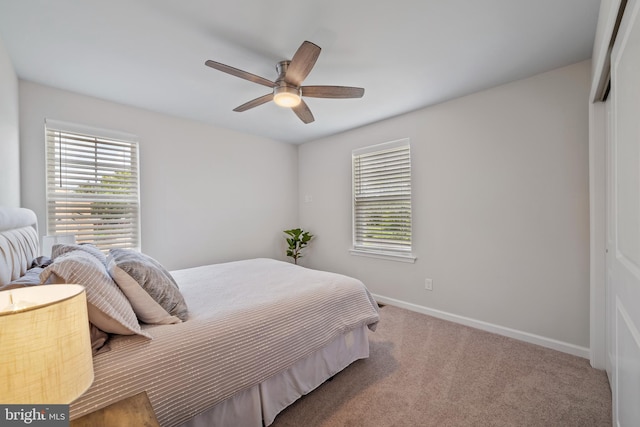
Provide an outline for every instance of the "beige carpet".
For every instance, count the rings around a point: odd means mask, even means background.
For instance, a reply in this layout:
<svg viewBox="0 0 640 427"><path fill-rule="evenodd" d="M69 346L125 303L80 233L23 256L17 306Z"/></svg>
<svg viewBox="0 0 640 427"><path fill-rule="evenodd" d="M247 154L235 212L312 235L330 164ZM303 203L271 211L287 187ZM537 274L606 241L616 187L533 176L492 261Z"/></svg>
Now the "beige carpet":
<svg viewBox="0 0 640 427"><path fill-rule="evenodd" d="M377 331L370 334L370 358L356 362L281 413L274 422L273 427L389 426L611 426L611 396L606 374L590 367L588 360L386 305L380 310L381 320Z"/></svg>

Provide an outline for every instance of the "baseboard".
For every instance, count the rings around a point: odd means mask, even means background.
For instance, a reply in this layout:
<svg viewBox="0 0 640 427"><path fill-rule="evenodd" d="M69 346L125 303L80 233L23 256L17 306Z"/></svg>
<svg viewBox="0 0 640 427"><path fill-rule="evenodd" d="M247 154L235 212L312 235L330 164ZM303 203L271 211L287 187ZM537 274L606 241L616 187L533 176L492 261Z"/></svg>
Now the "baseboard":
<svg viewBox="0 0 640 427"><path fill-rule="evenodd" d="M591 351L587 348L541 336L505 327L442 311L374 294L374 299L380 303L395 306L409 310L467 326L541 346L584 358L589 359Z"/></svg>

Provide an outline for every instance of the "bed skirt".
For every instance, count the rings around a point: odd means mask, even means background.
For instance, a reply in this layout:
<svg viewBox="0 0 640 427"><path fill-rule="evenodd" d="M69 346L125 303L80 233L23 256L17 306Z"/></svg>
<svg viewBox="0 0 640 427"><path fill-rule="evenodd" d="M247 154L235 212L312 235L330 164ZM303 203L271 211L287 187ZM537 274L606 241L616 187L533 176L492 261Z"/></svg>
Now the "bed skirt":
<svg viewBox="0 0 640 427"><path fill-rule="evenodd" d="M182 427L202 427L251 426L258 427L271 425L278 414L284 409L302 396L310 392L355 361L369 356L368 330L367 326L363 326L338 337L328 345L296 363L285 371L253 387L237 393L233 396L183 424Z"/></svg>

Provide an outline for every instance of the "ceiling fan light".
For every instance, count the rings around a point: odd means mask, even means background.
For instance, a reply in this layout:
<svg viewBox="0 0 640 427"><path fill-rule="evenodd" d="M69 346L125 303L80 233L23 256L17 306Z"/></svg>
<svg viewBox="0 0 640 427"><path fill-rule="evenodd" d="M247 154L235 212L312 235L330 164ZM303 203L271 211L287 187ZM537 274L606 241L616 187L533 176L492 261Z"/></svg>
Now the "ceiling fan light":
<svg viewBox="0 0 640 427"><path fill-rule="evenodd" d="M298 89L291 87L278 87L274 89L274 95L273 100L278 106L291 108L296 106L300 104L301 100L300 94Z"/></svg>

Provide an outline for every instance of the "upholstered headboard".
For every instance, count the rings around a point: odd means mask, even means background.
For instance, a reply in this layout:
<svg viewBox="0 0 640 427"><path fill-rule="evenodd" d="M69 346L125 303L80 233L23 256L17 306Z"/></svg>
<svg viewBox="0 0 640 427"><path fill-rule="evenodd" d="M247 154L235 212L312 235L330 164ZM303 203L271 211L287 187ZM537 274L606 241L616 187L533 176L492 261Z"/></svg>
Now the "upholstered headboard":
<svg viewBox="0 0 640 427"><path fill-rule="evenodd" d="M0 206L0 286L4 285L24 275L31 265L33 259L37 257L39 253L37 222L37 218L34 212L28 209L22 208L12 208Z"/></svg>

